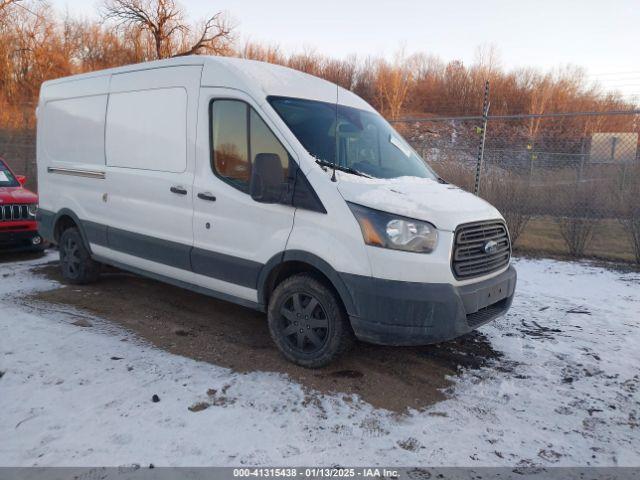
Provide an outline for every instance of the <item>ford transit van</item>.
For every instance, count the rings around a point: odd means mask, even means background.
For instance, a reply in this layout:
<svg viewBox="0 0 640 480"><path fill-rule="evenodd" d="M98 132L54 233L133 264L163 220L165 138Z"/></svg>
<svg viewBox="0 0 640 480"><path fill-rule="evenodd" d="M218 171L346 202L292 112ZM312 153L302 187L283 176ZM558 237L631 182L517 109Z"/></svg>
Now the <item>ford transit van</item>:
<svg viewBox="0 0 640 480"><path fill-rule="evenodd" d="M393 345L420 345L455 338L504 314L510 306L516 285L516 272L510 264L511 246L505 221L494 207L477 197L443 181L371 106L354 94L327 81L283 67L244 59L197 56L151 62L49 81L42 85L38 107L37 159L40 203L37 215L42 236L59 246L61 273L70 284L96 281L103 263L266 312L271 337L286 358L307 368L325 365L350 346L354 340Z"/></svg>

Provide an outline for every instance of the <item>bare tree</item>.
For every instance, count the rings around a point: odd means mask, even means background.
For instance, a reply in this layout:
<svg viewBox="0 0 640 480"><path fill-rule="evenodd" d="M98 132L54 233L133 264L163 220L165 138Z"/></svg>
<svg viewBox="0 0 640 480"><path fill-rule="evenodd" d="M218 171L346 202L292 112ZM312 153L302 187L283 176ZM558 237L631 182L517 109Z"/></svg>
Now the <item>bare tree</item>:
<svg viewBox="0 0 640 480"><path fill-rule="evenodd" d="M353 55L344 60L332 59L325 59L322 66L321 73L322 78L337 84L346 89L351 90L354 85L358 71L358 63L356 55Z"/></svg>
<svg viewBox="0 0 640 480"><path fill-rule="evenodd" d="M12 6L16 5L23 0L0 0L0 15L3 13L8 12L9 8Z"/></svg>
<svg viewBox="0 0 640 480"><path fill-rule="evenodd" d="M183 9L173 0L105 0L101 16L105 20L113 20L120 26L137 29L150 35L153 43L155 58L159 59L182 55L197 54L204 52L222 53L228 48L231 41L233 28L220 11L207 19L201 29L199 34L192 35L192 29L188 23Z"/></svg>
<svg viewBox="0 0 640 480"><path fill-rule="evenodd" d="M8 20L15 6L19 5L24 0L0 0L0 28L4 27ZM26 8L23 4L22 7Z"/></svg>
<svg viewBox="0 0 640 480"><path fill-rule="evenodd" d="M502 71L501 60L501 55L498 47L494 44L480 44L475 51L475 68L483 74L481 80L487 79L497 72Z"/></svg>
<svg viewBox="0 0 640 480"><path fill-rule="evenodd" d="M272 45L261 45L255 42L247 41L241 51L238 52L238 56L242 58L261 61L280 65L284 65L286 63L286 59L278 46Z"/></svg>
<svg viewBox="0 0 640 480"><path fill-rule="evenodd" d="M222 12L219 12L207 19L201 29L201 33L193 43L186 49L175 55L178 56L206 53L221 54L226 54L230 53L230 47L233 40L233 26L225 17Z"/></svg>
<svg viewBox="0 0 640 480"><path fill-rule="evenodd" d="M393 120L398 119L400 115L410 87L414 82L413 66L409 60L405 59L404 52L400 51L396 56L395 62L391 64L383 60L378 61L375 83L376 83L376 94L382 113L386 115Z"/></svg>
<svg viewBox="0 0 640 480"><path fill-rule="evenodd" d="M313 48L305 47L301 53L295 54L290 56L287 62L287 66L294 69L313 75L319 75L321 70L323 59Z"/></svg>

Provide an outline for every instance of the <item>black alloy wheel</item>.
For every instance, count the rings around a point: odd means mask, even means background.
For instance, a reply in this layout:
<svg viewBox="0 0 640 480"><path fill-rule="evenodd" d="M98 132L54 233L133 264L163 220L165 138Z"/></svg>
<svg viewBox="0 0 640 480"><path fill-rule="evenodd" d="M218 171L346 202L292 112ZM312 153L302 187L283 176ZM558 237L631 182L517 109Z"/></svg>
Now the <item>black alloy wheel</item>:
<svg viewBox="0 0 640 480"><path fill-rule="evenodd" d="M64 243L60 245L60 262L64 278L73 279L78 277L81 267L82 260L80 256L80 246L77 240L74 236L66 236Z"/></svg>
<svg viewBox="0 0 640 480"><path fill-rule="evenodd" d="M325 281L310 273L300 273L283 280L275 289L269 299L268 312L268 319L271 336L285 358L294 363L309 368L318 368L328 364L351 347L354 337L347 315L337 294Z"/></svg>
<svg viewBox="0 0 640 480"><path fill-rule="evenodd" d="M86 284L97 280L100 274L101 265L92 259L90 251L88 250L78 229L72 227L63 231L59 240L59 251L61 272L64 279L68 282L74 284Z"/></svg>
<svg viewBox="0 0 640 480"><path fill-rule="evenodd" d="M281 334L286 340L291 348L299 352L308 354L319 351L327 342L329 330L329 323L326 312L318 300L313 295L305 293L292 293L285 301L280 310L281 318L278 326Z"/></svg>

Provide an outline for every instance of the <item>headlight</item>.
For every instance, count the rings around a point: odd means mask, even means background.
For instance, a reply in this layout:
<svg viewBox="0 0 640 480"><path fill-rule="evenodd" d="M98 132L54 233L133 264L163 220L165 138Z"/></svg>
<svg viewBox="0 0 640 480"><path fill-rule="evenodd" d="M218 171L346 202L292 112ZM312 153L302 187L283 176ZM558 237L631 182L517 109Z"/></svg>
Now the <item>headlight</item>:
<svg viewBox="0 0 640 480"><path fill-rule="evenodd" d="M375 210L355 204L347 203L360 226L365 243L373 246L420 253L430 253L436 248L438 236L437 229L430 223Z"/></svg>
<svg viewBox="0 0 640 480"><path fill-rule="evenodd" d="M38 205L36 204L29 204L28 207L28 212L29 216L34 217L35 217L38 209Z"/></svg>

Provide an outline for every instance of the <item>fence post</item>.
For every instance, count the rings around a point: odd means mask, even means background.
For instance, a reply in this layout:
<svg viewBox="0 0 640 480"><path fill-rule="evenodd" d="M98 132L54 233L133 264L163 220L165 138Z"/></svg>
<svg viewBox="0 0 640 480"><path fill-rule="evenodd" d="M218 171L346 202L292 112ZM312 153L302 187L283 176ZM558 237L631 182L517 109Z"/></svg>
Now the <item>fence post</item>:
<svg viewBox="0 0 640 480"><path fill-rule="evenodd" d="M480 180L481 170L483 162L484 151L488 119L489 105L490 107L489 98L489 83L488 79L485 83L482 118L483 122L482 131L482 135L478 150L475 181L474 192L475 196L479 194Z"/></svg>

